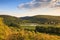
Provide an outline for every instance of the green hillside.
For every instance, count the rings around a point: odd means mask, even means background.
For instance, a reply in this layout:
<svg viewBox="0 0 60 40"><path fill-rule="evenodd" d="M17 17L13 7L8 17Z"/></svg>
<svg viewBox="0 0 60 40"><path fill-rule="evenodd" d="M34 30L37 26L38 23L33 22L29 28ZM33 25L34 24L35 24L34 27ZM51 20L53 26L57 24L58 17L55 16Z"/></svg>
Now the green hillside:
<svg viewBox="0 0 60 40"><path fill-rule="evenodd" d="M19 17L21 18L12 16L6 15L0 15L0 17L4 18L3 19L3 21L6 25L11 26L12 26L16 27L14 26L18 27L22 24L30 23L31 25L31 23L33 24L36 23L34 24L38 24L42 25L40 24L45 25L60 25L60 16L55 16L43 15L38 15L30 17Z"/></svg>
<svg viewBox="0 0 60 40"><path fill-rule="evenodd" d="M60 40L60 16L52 16L44 15L40 15L29 17L17 17L6 15L0 15L0 40L36 40L36 39L41 40L48 40L49 39L50 40ZM46 38L48 37L48 39ZM37 37L36 38L36 36L37 36ZM43 36L44 36L44 37L43 38ZM17 39L17 38L18 38L19 39Z"/></svg>
<svg viewBox="0 0 60 40"><path fill-rule="evenodd" d="M55 24L60 24L60 16L54 16L42 15L36 15L38 16L26 17L19 18L23 20L23 21L26 20L29 24L29 22L34 23L43 24L47 24L51 25L49 24L55 25L53 24L57 25Z"/></svg>

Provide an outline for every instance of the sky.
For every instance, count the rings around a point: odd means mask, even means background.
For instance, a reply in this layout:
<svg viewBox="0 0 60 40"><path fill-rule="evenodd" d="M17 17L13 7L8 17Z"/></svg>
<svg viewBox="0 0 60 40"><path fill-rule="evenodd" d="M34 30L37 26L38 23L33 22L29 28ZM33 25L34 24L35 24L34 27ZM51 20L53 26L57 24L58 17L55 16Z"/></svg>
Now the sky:
<svg viewBox="0 0 60 40"><path fill-rule="evenodd" d="M39 15L49 15L60 16L60 0L0 0L0 15L10 15L18 17L28 16Z"/></svg>

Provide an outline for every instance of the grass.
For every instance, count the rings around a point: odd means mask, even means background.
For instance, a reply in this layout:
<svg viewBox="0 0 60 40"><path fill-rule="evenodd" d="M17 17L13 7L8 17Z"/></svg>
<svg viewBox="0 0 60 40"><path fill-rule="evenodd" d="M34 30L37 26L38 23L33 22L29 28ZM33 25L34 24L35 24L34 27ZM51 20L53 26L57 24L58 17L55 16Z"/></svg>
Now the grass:
<svg viewBox="0 0 60 40"><path fill-rule="evenodd" d="M35 30L35 26L21 26L20 28L24 29L28 29Z"/></svg>
<svg viewBox="0 0 60 40"><path fill-rule="evenodd" d="M43 33L36 32L36 33L33 31L20 30L18 33L14 34L12 34L8 35L7 39L5 40L60 40L60 36L47 34Z"/></svg>

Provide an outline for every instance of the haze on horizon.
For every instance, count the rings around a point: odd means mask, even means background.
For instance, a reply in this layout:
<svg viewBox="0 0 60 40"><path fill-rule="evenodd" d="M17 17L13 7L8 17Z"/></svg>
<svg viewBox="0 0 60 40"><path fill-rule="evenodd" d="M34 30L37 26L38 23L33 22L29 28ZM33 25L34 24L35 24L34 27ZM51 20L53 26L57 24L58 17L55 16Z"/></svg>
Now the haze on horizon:
<svg viewBox="0 0 60 40"><path fill-rule="evenodd" d="M49 15L60 16L60 0L0 0L0 15L10 15L20 17L27 16L40 15Z"/></svg>

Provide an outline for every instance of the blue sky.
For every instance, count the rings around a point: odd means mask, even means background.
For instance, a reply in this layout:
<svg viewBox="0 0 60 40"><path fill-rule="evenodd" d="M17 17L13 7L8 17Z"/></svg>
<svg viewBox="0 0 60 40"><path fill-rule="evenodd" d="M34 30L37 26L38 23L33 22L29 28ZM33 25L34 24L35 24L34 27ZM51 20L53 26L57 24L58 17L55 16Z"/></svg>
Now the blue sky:
<svg viewBox="0 0 60 40"><path fill-rule="evenodd" d="M19 0L0 0L0 11L17 11L17 6L21 3L29 2L29 0L24 0L26 1L22 0L21 1ZM30 0L30 1L31 1L32 0Z"/></svg>
<svg viewBox="0 0 60 40"><path fill-rule="evenodd" d="M54 0L0 0L0 15L4 14L8 15L19 16L19 17L22 16L26 16L39 15L57 15L57 13L60 13L60 5L60 1L56 2L58 1L54 2ZM55 2L57 4L54 4ZM60 17L60 14L58 14L59 15ZM54 3L52 3L53 1ZM59 5L57 5L58 3ZM49 5L49 3L50 3L50 4ZM52 6L52 4L53 4L53 5ZM53 8L50 8L51 7ZM24 9L23 10L23 8L24 8Z"/></svg>

